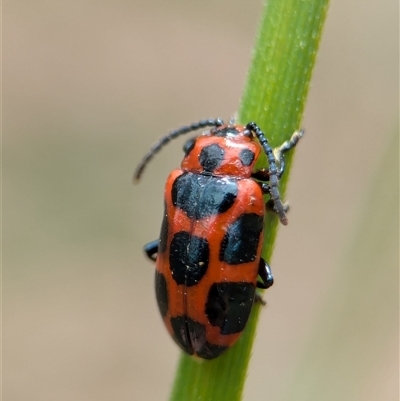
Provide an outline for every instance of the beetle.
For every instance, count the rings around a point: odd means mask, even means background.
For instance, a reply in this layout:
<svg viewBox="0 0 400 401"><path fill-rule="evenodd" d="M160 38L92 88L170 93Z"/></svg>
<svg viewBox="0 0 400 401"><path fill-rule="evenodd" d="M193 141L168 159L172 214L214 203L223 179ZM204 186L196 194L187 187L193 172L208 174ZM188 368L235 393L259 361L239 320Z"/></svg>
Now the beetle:
<svg viewBox="0 0 400 401"><path fill-rule="evenodd" d="M199 121L173 131L159 140L146 155L135 171L134 180L139 180L145 167L158 151L173 139L193 131L208 127L212 128L186 142L183 149L185 154L180 168L172 171L166 182L164 197L164 213L159 240L150 242L143 248L150 259L156 262L155 284L157 304L167 330L184 352L205 359L214 359L234 344L241 334L248 320L256 296L256 288L267 289L273 284L273 276L269 264L261 257L265 210L272 209L278 216L282 224L287 225L286 207L281 199L278 187L280 178L284 171L284 153L293 148L302 136L304 131L296 131L291 138L276 149L272 149L264 133L256 123L251 122L244 126L232 123L226 124L219 118ZM255 170L255 164L263 151L269 164L268 169ZM269 195L269 201L264 203L263 195Z"/></svg>

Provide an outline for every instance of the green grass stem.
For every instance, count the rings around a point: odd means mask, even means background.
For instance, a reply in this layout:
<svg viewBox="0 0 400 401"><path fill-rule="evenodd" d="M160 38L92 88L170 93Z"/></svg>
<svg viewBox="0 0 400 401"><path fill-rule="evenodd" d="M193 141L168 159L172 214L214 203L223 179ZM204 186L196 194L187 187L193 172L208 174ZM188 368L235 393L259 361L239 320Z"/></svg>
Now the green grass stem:
<svg viewBox="0 0 400 401"><path fill-rule="evenodd" d="M328 5L328 0L269 0L264 8L247 82L239 110L238 123L254 121L264 130L272 145L275 146L288 139L300 124L314 64ZM255 304L249 321L241 338L229 351L212 361L200 361L183 354L180 359L170 401L236 401L241 400L257 324L261 308L259 304ZM270 261L279 219L269 214L265 224L266 231L263 256ZM287 168L280 185L281 194L284 197L293 152L286 158Z"/></svg>

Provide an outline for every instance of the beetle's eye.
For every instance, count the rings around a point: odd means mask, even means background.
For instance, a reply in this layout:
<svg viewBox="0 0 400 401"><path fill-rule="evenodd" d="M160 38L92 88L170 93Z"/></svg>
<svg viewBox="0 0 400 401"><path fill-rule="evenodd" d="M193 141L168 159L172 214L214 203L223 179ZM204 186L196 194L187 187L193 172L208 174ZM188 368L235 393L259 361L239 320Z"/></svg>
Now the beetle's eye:
<svg viewBox="0 0 400 401"><path fill-rule="evenodd" d="M194 137L187 140L183 146L183 150L185 154L186 157L192 150L194 148L197 137Z"/></svg>
<svg viewBox="0 0 400 401"><path fill-rule="evenodd" d="M253 135L252 131L251 131L247 129L245 129L243 133L244 136L247 137L252 138L253 136Z"/></svg>

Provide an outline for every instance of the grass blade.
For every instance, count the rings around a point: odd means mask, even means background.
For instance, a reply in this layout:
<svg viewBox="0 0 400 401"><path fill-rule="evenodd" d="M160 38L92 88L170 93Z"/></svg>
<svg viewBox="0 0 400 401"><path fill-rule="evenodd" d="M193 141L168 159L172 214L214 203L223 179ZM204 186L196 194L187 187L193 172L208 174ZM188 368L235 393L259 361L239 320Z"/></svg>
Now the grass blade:
<svg viewBox="0 0 400 401"><path fill-rule="evenodd" d="M328 4L328 0L269 0L265 7L246 86L239 111L238 122L243 123L254 121L263 129L274 146L288 139L294 130L299 127L306 98ZM257 323L261 307L256 304L242 337L227 353L212 361L200 361L184 355L181 356L170 401L222 401L226 400L233 401L241 399ZM266 260L270 260L278 222L276 216L269 216L266 220L266 231L263 254ZM287 169L280 187L283 197L289 175L291 155L287 159Z"/></svg>

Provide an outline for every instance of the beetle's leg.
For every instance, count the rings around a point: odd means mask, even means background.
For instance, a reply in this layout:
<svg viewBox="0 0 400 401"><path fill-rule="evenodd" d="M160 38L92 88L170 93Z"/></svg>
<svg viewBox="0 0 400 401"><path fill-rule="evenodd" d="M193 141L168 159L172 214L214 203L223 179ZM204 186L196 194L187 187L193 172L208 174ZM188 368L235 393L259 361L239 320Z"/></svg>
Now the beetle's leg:
<svg viewBox="0 0 400 401"><path fill-rule="evenodd" d="M261 282L257 280L257 288L266 289L272 286L274 281L271 269L268 263L262 258L260 258L258 273L261 279Z"/></svg>
<svg viewBox="0 0 400 401"><path fill-rule="evenodd" d="M264 195L266 194L269 195L270 193L270 188L268 184L264 182L259 182L260 187ZM270 212L276 213L274 206L274 203L272 199L270 199L266 202L265 206L267 211L272 211ZM289 210L289 205L286 201L282 204L284 212L287 213Z"/></svg>
<svg viewBox="0 0 400 401"><path fill-rule="evenodd" d="M260 187L262 191L263 195L269 195L270 193L270 186L265 182L259 182Z"/></svg>
<svg viewBox="0 0 400 401"><path fill-rule="evenodd" d="M277 175L278 179L280 179L285 169L285 163L284 154L288 151L295 147L299 140L304 135L304 131L300 130L293 133L290 139L286 141L272 151L275 159L277 170ZM270 173L269 169L260 169L252 174L252 178L253 178L259 181L263 194L267 194L271 196L271 187L267 183L270 178ZM272 199L266 203L267 209L274 210L275 212L274 203ZM283 203L283 210L285 214L289 209L288 204Z"/></svg>
<svg viewBox="0 0 400 401"><path fill-rule="evenodd" d="M252 174L252 178L262 182L268 182L269 180L270 175L268 169L260 169Z"/></svg>
<svg viewBox="0 0 400 401"><path fill-rule="evenodd" d="M158 239L147 243L144 247L144 251L150 260L151 259L152 261L156 261L157 254L159 245L159 241Z"/></svg>
<svg viewBox="0 0 400 401"><path fill-rule="evenodd" d="M277 167L277 176L279 180L282 176L285 169L285 163L284 154L288 151L295 147L299 140L304 135L304 131L300 130L301 131L295 131L292 135L290 139L284 142L279 146L273 149L273 153ZM253 173L252 177L258 180L263 181L269 181L269 169L261 169L254 173Z"/></svg>
<svg viewBox="0 0 400 401"><path fill-rule="evenodd" d="M272 199L271 199L267 201L265 205L266 210L271 212L275 213L274 203ZM289 211L290 207L288 202L285 202L282 204L284 212L286 213Z"/></svg>
<svg viewBox="0 0 400 401"><path fill-rule="evenodd" d="M304 134L304 130L298 130L300 131L295 131L292 135L290 139L284 142L279 146L275 148L274 147L273 153L276 161L278 165L278 178L280 179L285 170L285 166L284 153L285 153L295 147L300 139Z"/></svg>

